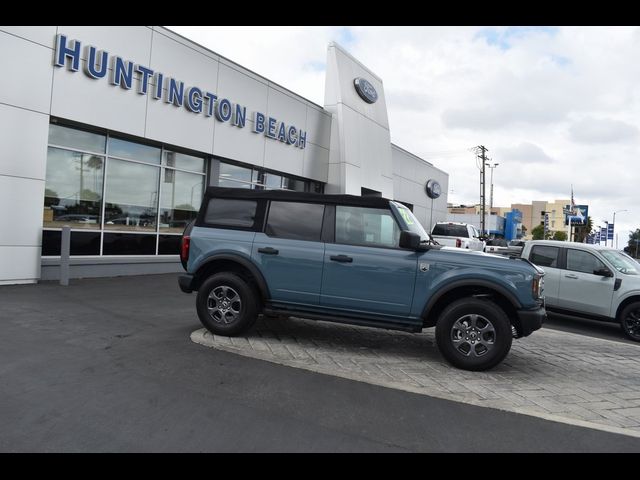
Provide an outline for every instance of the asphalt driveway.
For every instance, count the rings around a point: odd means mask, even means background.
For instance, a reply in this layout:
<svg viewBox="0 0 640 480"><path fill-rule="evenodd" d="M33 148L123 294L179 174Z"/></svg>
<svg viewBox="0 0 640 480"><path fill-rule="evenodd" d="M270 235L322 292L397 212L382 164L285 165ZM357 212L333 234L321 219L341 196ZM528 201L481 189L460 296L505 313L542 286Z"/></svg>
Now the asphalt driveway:
<svg viewBox="0 0 640 480"><path fill-rule="evenodd" d="M190 341L190 334L200 327L194 308L194 296L179 293L175 275L75 280L66 288L53 283L0 287L0 451L7 452L184 452L250 452L445 451L549 451L640 451L640 439L442 399L280 365L198 345Z"/></svg>

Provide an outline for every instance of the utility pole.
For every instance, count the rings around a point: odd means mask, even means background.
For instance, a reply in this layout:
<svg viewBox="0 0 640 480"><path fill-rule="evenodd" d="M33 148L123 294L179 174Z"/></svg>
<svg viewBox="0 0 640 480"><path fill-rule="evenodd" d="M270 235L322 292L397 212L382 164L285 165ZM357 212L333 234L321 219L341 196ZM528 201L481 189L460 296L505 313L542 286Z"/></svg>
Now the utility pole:
<svg viewBox="0 0 640 480"><path fill-rule="evenodd" d="M483 236L486 234L485 216L486 212L485 208L486 200L485 186L486 182L485 180L486 162L486 153L488 149L482 145L473 148L476 154L476 161L477 165L480 170L480 220L481 232Z"/></svg>

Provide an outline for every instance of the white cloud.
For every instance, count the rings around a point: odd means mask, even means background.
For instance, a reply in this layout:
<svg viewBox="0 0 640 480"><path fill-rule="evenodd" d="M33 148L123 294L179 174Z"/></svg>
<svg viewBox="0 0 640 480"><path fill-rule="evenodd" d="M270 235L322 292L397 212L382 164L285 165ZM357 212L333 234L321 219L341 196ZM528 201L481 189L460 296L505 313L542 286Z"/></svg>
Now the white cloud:
<svg viewBox="0 0 640 480"><path fill-rule="evenodd" d="M324 104L324 68L327 44L335 40L384 80L392 141L450 173L449 201L465 203L478 202L479 176L470 147L482 144L488 147L490 157L501 164L494 171L494 205L507 205L511 203L569 198L572 183L577 203L589 204L594 221L611 220L614 210L629 209L617 216L621 245L627 231L640 226L640 170L636 167L640 152L640 136L635 125L640 115L640 62L635 62L640 45L640 29L632 27L464 27L168 27L317 103Z"/></svg>
<svg viewBox="0 0 640 480"><path fill-rule="evenodd" d="M538 146L529 142L523 142L513 147L506 147L497 149L497 156L507 162L512 162L516 164L545 163L550 163L554 162L554 159L546 153Z"/></svg>
<svg viewBox="0 0 640 480"><path fill-rule="evenodd" d="M572 139L577 142L592 144L595 143L609 143L631 141L635 140L638 136L638 127L621 121L609 119L585 118L573 124L568 130Z"/></svg>

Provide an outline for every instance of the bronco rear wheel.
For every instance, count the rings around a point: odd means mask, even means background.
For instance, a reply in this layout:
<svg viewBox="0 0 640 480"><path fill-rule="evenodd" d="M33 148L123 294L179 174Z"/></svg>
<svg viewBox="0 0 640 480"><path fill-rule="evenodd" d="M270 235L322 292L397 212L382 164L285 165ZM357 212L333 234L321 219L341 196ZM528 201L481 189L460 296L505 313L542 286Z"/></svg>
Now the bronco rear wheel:
<svg viewBox="0 0 640 480"><path fill-rule="evenodd" d="M249 329L257 319L258 311L258 296L252 287L242 278L232 272L221 272L211 276L200 286L196 300L197 312L201 322L209 331L215 334L229 336L239 335Z"/></svg>
<svg viewBox="0 0 640 480"><path fill-rule="evenodd" d="M497 305L491 301L468 297L456 301L444 309L439 318L436 325L436 339L439 350L447 361L458 368L474 371L480 371L489 369L500 363L507 355L511 347L513 335L509 320L503 310Z"/></svg>

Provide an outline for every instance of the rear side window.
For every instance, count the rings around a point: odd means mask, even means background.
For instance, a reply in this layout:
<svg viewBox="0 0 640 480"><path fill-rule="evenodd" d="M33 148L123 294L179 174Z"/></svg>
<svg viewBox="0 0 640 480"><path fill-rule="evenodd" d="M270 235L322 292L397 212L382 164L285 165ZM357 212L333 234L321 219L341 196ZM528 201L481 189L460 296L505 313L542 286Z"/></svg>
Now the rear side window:
<svg viewBox="0 0 640 480"><path fill-rule="evenodd" d="M217 226L224 226L240 228L254 228L257 206L257 201L253 200L244 200L213 198L209 200L204 220L204 223Z"/></svg>
<svg viewBox="0 0 640 480"><path fill-rule="evenodd" d="M537 245L532 248L529 260L533 263L540 266L547 267L558 268L559 247L543 246Z"/></svg>
<svg viewBox="0 0 640 480"><path fill-rule="evenodd" d="M265 232L268 236L283 238L312 241L320 241L324 209L324 204L316 204L289 202L271 201Z"/></svg>
<svg viewBox="0 0 640 480"><path fill-rule="evenodd" d="M433 229L432 233L433 235L450 236L468 238L468 234L467 227L463 225L445 224L436 224Z"/></svg>

